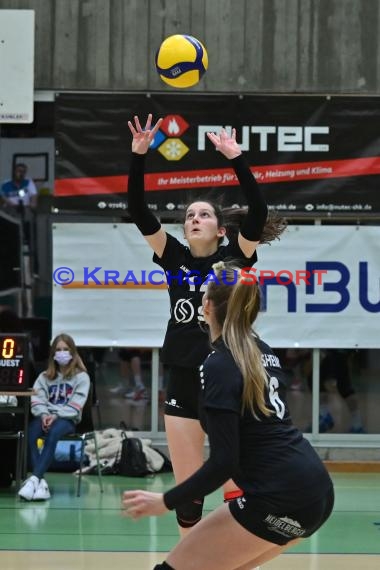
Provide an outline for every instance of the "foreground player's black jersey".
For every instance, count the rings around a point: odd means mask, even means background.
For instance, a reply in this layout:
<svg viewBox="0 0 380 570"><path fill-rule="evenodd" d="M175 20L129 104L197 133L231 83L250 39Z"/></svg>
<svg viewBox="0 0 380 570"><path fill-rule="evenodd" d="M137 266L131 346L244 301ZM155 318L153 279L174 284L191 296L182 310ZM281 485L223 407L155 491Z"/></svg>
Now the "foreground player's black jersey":
<svg viewBox="0 0 380 570"><path fill-rule="evenodd" d="M257 412L257 419L249 409L242 412L243 377L230 352L220 339L214 346L215 350L209 355L200 370L202 392L200 417L202 426L209 435L210 455L204 466L185 482L165 494L165 503L170 509L188 500L203 496L213 491L230 478L245 492L272 501L276 508L287 508L306 505L319 500L331 486L331 479L317 454L299 430L292 424L285 398L285 378L278 359L267 344L257 340L268 377L268 385L265 396L267 408L273 412L269 417Z"/></svg>
<svg viewBox="0 0 380 570"><path fill-rule="evenodd" d="M199 326L199 320L202 308L202 299L206 286L205 282L208 274L212 271L212 264L230 258L237 260L242 267L251 267L257 260L256 251L251 258L246 258L238 245L237 239L233 240L226 246L220 246L213 255L206 257L193 257L189 248L180 243L176 238L168 234L165 249L161 258L154 254L153 261L161 266L167 274L171 309L171 314L168 324L161 356L164 364L188 367L199 366L210 352L210 346L207 334L203 333Z"/></svg>

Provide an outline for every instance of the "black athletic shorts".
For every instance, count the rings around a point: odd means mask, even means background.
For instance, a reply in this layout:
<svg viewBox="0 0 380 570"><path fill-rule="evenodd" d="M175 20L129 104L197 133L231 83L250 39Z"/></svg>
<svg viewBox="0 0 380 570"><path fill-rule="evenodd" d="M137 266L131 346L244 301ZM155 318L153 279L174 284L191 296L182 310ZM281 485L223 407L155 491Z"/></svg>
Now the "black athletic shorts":
<svg viewBox="0 0 380 570"><path fill-rule="evenodd" d="M192 419L199 419L200 376L198 367L190 368L171 366L169 372L168 384L166 389L165 412L166 415L181 417Z"/></svg>
<svg viewBox="0 0 380 570"><path fill-rule="evenodd" d="M237 522L250 532L263 539L278 545L284 545L293 539L309 537L318 530L331 514L334 503L334 491L332 486L323 498L315 502L281 512L266 503L265 499L252 495L245 494L229 503L230 512Z"/></svg>

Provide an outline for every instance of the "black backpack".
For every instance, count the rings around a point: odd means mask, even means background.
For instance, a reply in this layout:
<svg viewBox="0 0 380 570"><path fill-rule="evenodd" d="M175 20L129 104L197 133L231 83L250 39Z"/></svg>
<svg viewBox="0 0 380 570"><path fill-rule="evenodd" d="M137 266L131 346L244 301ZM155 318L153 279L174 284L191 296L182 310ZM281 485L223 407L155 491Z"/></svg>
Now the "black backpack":
<svg viewBox="0 0 380 570"><path fill-rule="evenodd" d="M121 446L120 460L118 464L118 473L121 475L131 477L143 477L151 473L148 467L146 457L143 451L141 440L134 437L130 438L123 434L123 438Z"/></svg>

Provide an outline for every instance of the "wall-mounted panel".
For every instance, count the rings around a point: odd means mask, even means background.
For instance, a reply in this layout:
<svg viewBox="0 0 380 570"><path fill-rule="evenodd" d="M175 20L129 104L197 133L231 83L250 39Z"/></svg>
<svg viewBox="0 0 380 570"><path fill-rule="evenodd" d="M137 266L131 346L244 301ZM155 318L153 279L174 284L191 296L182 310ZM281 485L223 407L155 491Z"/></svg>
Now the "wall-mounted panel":
<svg viewBox="0 0 380 570"><path fill-rule="evenodd" d="M162 40L170 34L187 33L199 38L207 46L210 62L209 70L202 81L192 90L212 92L269 92L274 93L307 92L375 94L380 90L380 0L0 0L0 8L34 9L36 17L36 89L45 89L151 91L168 91L173 90L161 82L154 68L154 56Z"/></svg>

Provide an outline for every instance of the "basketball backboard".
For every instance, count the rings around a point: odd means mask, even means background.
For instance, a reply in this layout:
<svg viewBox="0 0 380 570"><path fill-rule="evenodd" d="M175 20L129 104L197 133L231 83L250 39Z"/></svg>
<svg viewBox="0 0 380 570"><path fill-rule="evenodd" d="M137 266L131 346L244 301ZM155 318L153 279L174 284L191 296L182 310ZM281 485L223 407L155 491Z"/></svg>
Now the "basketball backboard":
<svg viewBox="0 0 380 570"><path fill-rule="evenodd" d="M0 123L33 123L34 68L34 10L0 10Z"/></svg>

